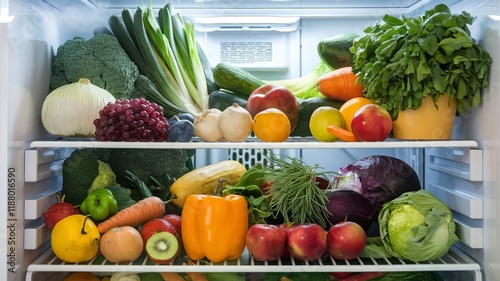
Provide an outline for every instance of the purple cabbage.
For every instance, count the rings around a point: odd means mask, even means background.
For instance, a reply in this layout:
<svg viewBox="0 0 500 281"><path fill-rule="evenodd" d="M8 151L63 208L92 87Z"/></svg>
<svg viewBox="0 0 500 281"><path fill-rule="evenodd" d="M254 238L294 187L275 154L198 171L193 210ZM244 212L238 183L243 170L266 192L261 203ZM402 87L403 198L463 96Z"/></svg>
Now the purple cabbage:
<svg viewBox="0 0 500 281"><path fill-rule="evenodd" d="M328 201L327 200L326 206L329 212L328 219L332 225L345 221L350 221L358 223L367 232L373 221L373 208L371 202L361 194L355 191L347 189L333 189L326 192Z"/></svg>
<svg viewBox="0 0 500 281"><path fill-rule="evenodd" d="M356 191L362 194L371 202L374 212L373 218L376 219L384 204L398 197L406 192L421 190L421 185L419 179L414 169L404 161L390 156L376 155L372 155L358 160L339 169L339 174L332 178L332 187L339 189L348 189Z"/></svg>

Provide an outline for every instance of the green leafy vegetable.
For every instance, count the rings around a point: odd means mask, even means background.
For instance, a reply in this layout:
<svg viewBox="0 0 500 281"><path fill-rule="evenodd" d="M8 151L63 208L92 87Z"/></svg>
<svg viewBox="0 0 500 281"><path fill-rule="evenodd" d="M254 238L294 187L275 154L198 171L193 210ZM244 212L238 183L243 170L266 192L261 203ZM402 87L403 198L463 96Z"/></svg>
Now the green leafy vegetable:
<svg viewBox="0 0 500 281"><path fill-rule="evenodd" d="M366 243L365 247L363 251L360 256L360 257L369 258L388 258L392 257L392 254L388 252L379 236L375 236L377 237L368 237Z"/></svg>
<svg viewBox="0 0 500 281"><path fill-rule="evenodd" d="M399 18L389 15L385 15L382 20L375 23L365 29L365 34L354 41L351 51L354 55L352 68L366 91L365 96L386 108L395 120L399 112L406 109L416 109L420 107L422 99L430 95L436 102L441 95L446 94L457 99L457 115L463 114L469 107L477 106L481 101L480 90L488 86L488 73L492 60L489 54L479 46L471 36L467 25L473 24L474 19L470 14L464 11L460 14L452 14L447 6L443 4L439 4L432 9L419 16L411 18L403 16Z"/></svg>
<svg viewBox="0 0 500 281"><path fill-rule="evenodd" d="M420 190L415 192L408 192L384 205L379 215L380 233L383 244L389 253L396 257L406 259L413 261L424 261L433 260L442 257L458 239L455 233L456 227L453 216L450 209L442 202L430 193L424 190Z"/></svg>

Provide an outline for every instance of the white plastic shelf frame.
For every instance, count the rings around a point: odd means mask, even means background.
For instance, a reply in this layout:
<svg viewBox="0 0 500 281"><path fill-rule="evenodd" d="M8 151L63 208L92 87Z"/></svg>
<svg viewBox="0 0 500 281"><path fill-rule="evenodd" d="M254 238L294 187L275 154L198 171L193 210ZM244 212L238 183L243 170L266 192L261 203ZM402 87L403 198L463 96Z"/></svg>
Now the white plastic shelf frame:
<svg viewBox="0 0 500 281"><path fill-rule="evenodd" d="M106 260L102 255L84 263L66 263L57 258L52 252L48 251L28 267L26 281L32 281L36 273L49 272L92 272L104 275L122 271L142 273L141 272L233 272L241 273L254 272L299 272L303 273L312 272L398 272L421 271L438 271L442 273L451 272L469 272L475 281L482 280L482 276L479 265L459 250L453 248L446 255L433 261L415 262L394 258L358 258L351 260L340 260L327 257L314 261L304 261L291 258L284 258L269 262L256 261L245 252L240 259L216 264L209 262L197 261L195 265L186 265L180 262L167 265L158 265L151 262L145 254L133 262L127 263L113 263Z"/></svg>
<svg viewBox="0 0 500 281"><path fill-rule="evenodd" d="M424 141L404 141L391 139L381 142L319 142L310 137L289 137L286 142L262 142L253 137L249 137L246 141L240 142L228 142L224 141L218 142L204 142L196 138L189 142L100 142L87 139L70 138L34 141L30 144L31 148L131 148L164 149L222 149L226 148L231 149L301 149L322 148L326 149L345 148L418 148L443 147L468 147L473 148L478 146L477 142L473 140Z"/></svg>

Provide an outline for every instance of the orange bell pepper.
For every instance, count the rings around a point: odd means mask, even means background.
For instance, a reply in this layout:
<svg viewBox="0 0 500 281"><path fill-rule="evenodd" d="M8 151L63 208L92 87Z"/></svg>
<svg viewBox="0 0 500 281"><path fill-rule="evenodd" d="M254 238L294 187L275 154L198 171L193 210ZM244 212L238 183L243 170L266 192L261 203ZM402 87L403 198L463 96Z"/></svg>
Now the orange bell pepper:
<svg viewBox="0 0 500 281"><path fill-rule="evenodd" d="M248 217L247 204L246 200L243 196L231 194L223 197L221 195L222 183L219 179L216 195L197 194L188 196L183 206L181 217L181 232L184 248L188 257L193 260L199 260L205 257L213 262L220 262L226 260L233 260L239 258L244 250L246 235L248 228Z"/></svg>

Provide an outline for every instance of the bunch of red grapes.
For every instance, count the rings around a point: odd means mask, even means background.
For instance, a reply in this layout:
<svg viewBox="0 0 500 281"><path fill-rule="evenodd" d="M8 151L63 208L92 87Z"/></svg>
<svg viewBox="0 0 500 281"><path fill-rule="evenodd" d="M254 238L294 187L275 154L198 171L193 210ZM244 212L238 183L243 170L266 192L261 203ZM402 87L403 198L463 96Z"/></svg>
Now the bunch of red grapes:
<svg viewBox="0 0 500 281"><path fill-rule="evenodd" d="M132 99L121 99L108 103L99 113L99 118L94 120L94 124L96 129L95 134L96 141L107 141L146 142L157 142L168 141L169 129L168 120L164 117L163 108L155 103L152 103L143 98L136 98Z"/></svg>

